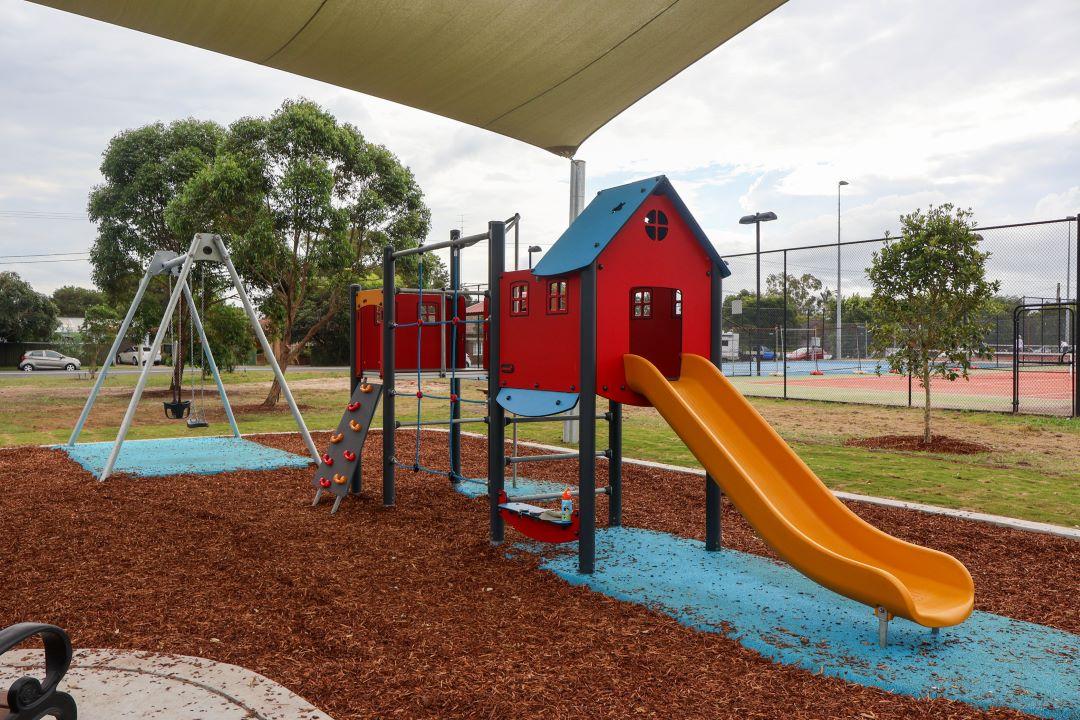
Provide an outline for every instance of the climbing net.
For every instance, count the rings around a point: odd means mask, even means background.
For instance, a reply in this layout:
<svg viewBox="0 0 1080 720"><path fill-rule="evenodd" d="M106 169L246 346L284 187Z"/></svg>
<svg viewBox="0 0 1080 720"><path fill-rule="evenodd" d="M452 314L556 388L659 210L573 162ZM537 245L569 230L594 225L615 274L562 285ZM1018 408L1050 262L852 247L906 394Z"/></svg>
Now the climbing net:
<svg viewBox="0 0 1080 720"><path fill-rule="evenodd" d="M448 293L444 290L439 292L439 319L425 320L424 283L424 254L418 255L416 306L416 321L408 323L395 323L393 330L416 327L416 404L415 417L412 422L414 429L414 456L411 465L395 460L395 465L404 469L447 477L453 482L482 482L486 485L486 480L465 477L458 471L460 448L455 439L454 427L461 423L460 408L462 404L487 405L487 401L461 397L458 369L458 333L463 332L469 323L485 323L486 318L471 321L459 315L461 294L460 287L460 270L454 255L460 251L452 248L450 300L452 318L446 319L446 302ZM450 352L449 371L450 391L448 396L423 392L423 349L424 327L438 327L440 333L445 333L449 326ZM450 417L445 420L430 421L426 424L449 424L448 440L449 471L425 466L421 461L422 451L423 403L425 399L447 401L450 405ZM404 427L400 421L395 421L396 428ZM384 302L394 302L392 298L388 300L384 298Z"/></svg>

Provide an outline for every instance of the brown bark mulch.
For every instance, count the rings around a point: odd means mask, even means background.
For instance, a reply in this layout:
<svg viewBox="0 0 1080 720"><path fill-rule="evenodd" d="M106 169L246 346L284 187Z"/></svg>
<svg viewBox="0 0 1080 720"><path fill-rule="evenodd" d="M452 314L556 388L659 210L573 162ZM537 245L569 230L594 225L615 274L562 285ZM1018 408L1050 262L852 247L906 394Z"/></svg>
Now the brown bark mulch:
<svg viewBox="0 0 1080 720"><path fill-rule="evenodd" d="M942 435L931 435L931 441L924 444L922 435L885 435L865 438L852 438L845 441L845 446L878 449L898 450L966 455L992 452L993 448L985 444L960 439Z"/></svg>
<svg viewBox="0 0 1080 720"><path fill-rule="evenodd" d="M1009 710L980 711L958 702L904 697L771 663L725 636L692 631L664 615L575 587L537 569L536 557L489 546L484 501L465 498L436 476L399 472L397 508L381 508L377 437L368 443L364 467L372 468L363 497L347 501L333 518L327 503L312 509L309 470L111 479L101 484L58 451L28 447L0 452L1 514L0 625L36 618L68 628L77 647L110 647L182 653L243 665L282 683L341 720L372 717L957 718L1023 718ZM855 504L856 511L888 532L957 554L976 577L979 607L1077 632L1075 567L1080 559L1080 543L907 511ZM704 479L683 474L626 466L624 523L700 538L703 525ZM725 544L750 552L769 553L730 506L724 509ZM423 463L438 467L445 465L446 435L433 434L424 441ZM466 438L466 473L483 474L484 441ZM570 480L574 465L545 463L528 467L532 476ZM259 438L267 444L303 452L299 438L291 435ZM408 454L412 438L402 433L400 451Z"/></svg>

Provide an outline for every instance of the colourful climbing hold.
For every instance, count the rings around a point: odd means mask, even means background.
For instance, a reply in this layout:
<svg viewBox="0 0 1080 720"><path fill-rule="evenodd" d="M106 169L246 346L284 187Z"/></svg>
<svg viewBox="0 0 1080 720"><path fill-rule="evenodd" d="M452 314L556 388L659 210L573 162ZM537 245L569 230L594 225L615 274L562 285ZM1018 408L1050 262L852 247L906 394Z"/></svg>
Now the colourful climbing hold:
<svg viewBox="0 0 1080 720"><path fill-rule="evenodd" d="M327 453L321 457L323 463L328 466L333 466L333 458Z"/></svg>
<svg viewBox="0 0 1080 720"><path fill-rule="evenodd" d="M347 409L350 412L354 412L360 408L361 403L358 401L348 404Z"/></svg>
<svg viewBox="0 0 1080 720"><path fill-rule="evenodd" d="M341 485L347 483L347 478L343 475L335 473L333 477L334 483Z"/></svg>
<svg viewBox="0 0 1080 720"><path fill-rule="evenodd" d="M343 433L336 433L331 435L329 439L332 444L338 443L344 438Z"/></svg>
<svg viewBox="0 0 1080 720"><path fill-rule="evenodd" d="M331 484L330 480L325 477L319 477L319 485L323 488L330 488Z"/></svg>
<svg viewBox="0 0 1080 720"><path fill-rule="evenodd" d="M343 456L345 460L351 462L356 459L356 455L353 451L349 450L344 450Z"/></svg>
<svg viewBox="0 0 1080 720"><path fill-rule="evenodd" d="M365 383L360 386L361 392L366 394L373 392L373 386L369 384Z"/></svg>
<svg viewBox="0 0 1080 720"><path fill-rule="evenodd" d="M349 426L352 431L357 432L362 429L362 425L354 420L350 420Z"/></svg>

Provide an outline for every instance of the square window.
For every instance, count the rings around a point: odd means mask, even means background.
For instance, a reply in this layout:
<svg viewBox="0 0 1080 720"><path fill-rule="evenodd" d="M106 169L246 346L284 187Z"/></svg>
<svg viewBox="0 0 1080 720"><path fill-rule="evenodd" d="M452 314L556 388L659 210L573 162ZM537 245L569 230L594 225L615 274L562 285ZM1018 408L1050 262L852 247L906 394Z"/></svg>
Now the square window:
<svg viewBox="0 0 1080 720"><path fill-rule="evenodd" d="M437 305L434 303L424 303L421 307L420 320L424 323L433 323L438 321L437 314Z"/></svg>
<svg viewBox="0 0 1080 720"><path fill-rule="evenodd" d="M639 289L632 291L632 316L635 318L647 319L652 317L652 294L651 289Z"/></svg>
<svg viewBox="0 0 1080 720"><path fill-rule="evenodd" d="M557 280L548 282L547 305L547 310L549 314L563 314L568 312L568 286L566 280Z"/></svg>
<svg viewBox="0 0 1080 720"><path fill-rule="evenodd" d="M528 315L529 306L528 301L529 290L527 282L516 282L511 285L511 316L524 316Z"/></svg>
<svg viewBox="0 0 1080 720"><path fill-rule="evenodd" d="M682 291L677 289L673 291L673 300L672 311L673 317L682 317Z"/></svg>

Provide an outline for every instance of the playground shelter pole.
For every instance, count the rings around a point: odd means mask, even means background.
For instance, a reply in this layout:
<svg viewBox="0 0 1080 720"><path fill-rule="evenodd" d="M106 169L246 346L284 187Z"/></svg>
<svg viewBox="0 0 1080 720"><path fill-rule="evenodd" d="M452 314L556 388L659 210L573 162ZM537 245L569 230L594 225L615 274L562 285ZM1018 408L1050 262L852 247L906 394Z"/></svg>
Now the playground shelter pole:
<svg viewBox="0 0 1080 720"><path fill-rule="evenodd" d="M585 160L571 159L570 172L569 225L572 225L583 210L585 205L585 173L586 169ZM563 424L562 439L564 443L578 443L580 434L580 423L575 420L565 420Z"/></svg>
<svg viewBox="0 0 1080 720"><path fill-rule="evenodd" d="M383 506L390 507L395 504L395 430L396 426L395 405L395 338L394 325L396 321L395 259L393 245L388 245L384 248L383 265L383 334L382 338L383 354L382 360L383 388L383 421L382 425L383 441Z"/></svg>
<svg viewBox="0 0 1080 720"><path fill-rule="evenodd" d="M500 389L501 337L500 319L501 309L501 279L505 269L505 221L490 221L488 225L489 273L489 297L488 406L488 488L490 527L490 540L493 545L503 542L505 530L499 507L501 494L504 489L505 477L505 413L497 398Z"/></svg>
<svg viewBox="0 0 1080 720"><path fill-rule="evenodd" d="M460 402L451 402L450 451L451 481L457 482L461 475L461 424L453 421L461 418ZM451 309L452 317L458 317L459 306L458 295L460 288L460 248L452 246L450 250L450 259L449 268L453 307ZM459 330L452 333L451 362L452 375L449 389L451 396L461 398L461 382L456 373L458 360L457 351L458 341L457 332L466 332L466 325L461 325ZM452 241L460 239L460 230L451 230L450 236ZM442 298L444 305L446 299Z"/></svg>

